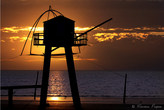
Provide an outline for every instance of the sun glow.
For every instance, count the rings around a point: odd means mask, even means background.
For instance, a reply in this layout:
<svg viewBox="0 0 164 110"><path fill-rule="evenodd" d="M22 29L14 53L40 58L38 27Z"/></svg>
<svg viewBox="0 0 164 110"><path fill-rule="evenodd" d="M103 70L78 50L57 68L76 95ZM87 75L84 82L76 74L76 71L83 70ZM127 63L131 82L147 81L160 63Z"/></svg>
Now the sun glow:
<svg viewBox="0 0 164 110"><path fill-rule="evenodd" d="M94 34L95 38L98 42L108 41L112 41L111 42L115 39L116 40L120 40L126 38L133 38L141 40L145 40L149 35L148 33L142 33L128 32L123 32L121 33L98 33Z"/></svg>
<svg viewBox="0 0 164 110"><path fill-rule="evenodd" d="M92 28L93 28L93 26L91 27L75 27L75 31L81 32L82 31L86 31Z"/></svg>
<svg viewBox="0 0 164 110"><path fill-rule="evenodd" d="M96 33L93 34L94 38L99 42L109 41L112 42L115 40L120 40L128 38L131 38L141 40L143 41L147 39L149 35L154 36L159 36L163 37L164 35L164 31L163 33L164 27L155 27L157 28L149 27L144 27L126 28L106 28L100 27L96 29L95 30ZM22 32L29 32L30 31L32 27L27 26L23 27L11 26L13 27L4 27L1 29L0 30L4 33L8 33L13 34L8 37L9 41L13 43L14 42L16 41L23 42L25 41L27 37L26 37L25 33L23 35ZM88 27L75 27L75 32L80 33L81 33L90 29L94 27L92 26ZM42 27L37 27L35 31L37 32L41 32L43 33L44 28ZM2 42L4 43L6 39L2 38L1 41ZM29 39L30 41L32 38L32 36L30 36ZM77 37L80 34L76 34ZM44 37L40 38L43 39L43 38ZM15 34L16 33L18 34Z"/></svg>
<svg viewBox="0 0 164 110"><path fill-rule="evenodd" d="M1 29L2 32L9 33L17 33L23 31L23 32L28 31L29 31L33 28L32 27L28 26L24 27L19 27L13 26L11 27L5 27ZM35 31L38 32L42 32L43 31L43 27L37 27ZM33 30L34 30L35 29L33 29Z"/></svg>

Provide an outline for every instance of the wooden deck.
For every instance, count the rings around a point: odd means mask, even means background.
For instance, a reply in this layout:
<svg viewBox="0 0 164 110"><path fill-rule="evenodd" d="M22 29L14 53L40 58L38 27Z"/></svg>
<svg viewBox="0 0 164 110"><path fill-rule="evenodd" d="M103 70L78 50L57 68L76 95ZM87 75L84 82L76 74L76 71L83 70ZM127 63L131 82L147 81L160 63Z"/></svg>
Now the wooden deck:
<svg viewBox="0 0 164 110"><path fill-rule="evenodd" d="M13 90L16 89L27 89L32 88L36 89L37 88L41 88L41 85L22 85L18 86L2 86L1 89L4 90L8 90L8 105L11 106L13 105ZM36 96L34 92L34 94L34 99Z"/></svg>

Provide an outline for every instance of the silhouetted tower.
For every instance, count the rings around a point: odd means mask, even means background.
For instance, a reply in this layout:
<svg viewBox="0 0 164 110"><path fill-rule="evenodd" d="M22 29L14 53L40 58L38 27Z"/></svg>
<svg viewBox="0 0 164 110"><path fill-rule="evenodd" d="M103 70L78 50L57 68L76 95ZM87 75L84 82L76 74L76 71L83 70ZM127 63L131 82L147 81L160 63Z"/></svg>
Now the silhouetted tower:
<svg viewBox="0 0 164 110"><path fill-rule="evenodd" d="M80 46L82 45L86 45L86 38L82 40L85 40L85 43L79 43L77 44L73 42L77 40L74 40L75 33L74 30L74 21L63 16L58 16L54 18L44 22L44 38L43 42L45 45L45 54L44 61L43 76L41 93L41 99L40 104L43 105L46 103L47 92L48 84L49 71L50 67L51 52L51 48L54 47L58 47L56 48L63 47L65 48L65 51L67 62L68 71L69 75L71 90L74 104L76 107L80 107L81 106L80 101L78 89L76 77L74 65L73 58L72 50L72 46L76 46L76 45ZM37 39L34 40L37 41Z"/></svg>
<svg viewBox="0 0 164 110"><path fill-rule="evenodd" d="M69 78L72 96L73 98L73 102L77 110L78 109L79 110L81 107L80 99L79 95L77 82L74 64L72 49L73 46L78 46L78 47L87 45L87 33L98 27L111 20L113 19L111 18L109 19L104 22L85 32L80 34L76 34L75 31L75 21L72 20L63 16L61 13L55 10L52 10L50 6L50 9L46 11L37 19L27 37L27 39L25 42L21 55L22 55L23 52L27 41L29 36L30 36L31 31L34 29L33 35L34 43L35 46L45 46L44 62L43 71L42 82L41 95L40 100L40 104L41 106L45 106L46 104L47 94L49 78L50 65L51 57L51 52L61 47L64 47L65 49L65 53L67 62L67 66L69 75ZM48 13L51 12L55 15L55 17L51 19L44 22L44 33L35 33L35 29L41 17L48 12ZM58 16L54 13L56 12L60 14L59 16ZM35 55L31 53L32 47L30 50L30 55ZM55 48L52 51L52 47L57 47ZM32 44L33 40L31 43Z"/></svg>

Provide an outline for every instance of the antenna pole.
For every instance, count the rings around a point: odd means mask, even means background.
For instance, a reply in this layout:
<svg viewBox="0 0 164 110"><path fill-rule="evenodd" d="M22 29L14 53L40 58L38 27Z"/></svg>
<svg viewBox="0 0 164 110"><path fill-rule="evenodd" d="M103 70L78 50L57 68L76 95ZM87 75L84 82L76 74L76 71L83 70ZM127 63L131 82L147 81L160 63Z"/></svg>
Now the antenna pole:
<svg viewBox="0 0 164 110"><path fill-rule="evenodd" d="M111 18L101 23L87 31L83 33L76 37L79 37L93 30L98 27L99 27L104 24L110 21L111 20L113 19Z"/></svg>
<svg viewBox="0 0 164 110"><path fill-rule="evenodd" d="M49 18L49 13L51 12L48 12L48 14L47 21ZM51 5L49 5L49 10L51 10Z"/></svg>

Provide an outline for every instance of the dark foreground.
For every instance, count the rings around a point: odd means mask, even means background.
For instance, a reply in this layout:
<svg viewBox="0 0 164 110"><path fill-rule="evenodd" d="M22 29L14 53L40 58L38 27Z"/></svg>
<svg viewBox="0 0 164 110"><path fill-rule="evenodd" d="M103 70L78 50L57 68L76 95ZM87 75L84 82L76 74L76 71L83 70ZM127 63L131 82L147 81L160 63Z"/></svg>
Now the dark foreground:
<svg viewBox="0 0 164 110"><path fill-rule="evenodd" d="M121 100L117 99L118 100L114 99L106 100L105 101L101 99L96 100L96 98L91 98L87 99L83 99L81 103L82 103L82 110L164 110L164 100L163 98L159 99L152 98L144 99L139 99L137 98L133 99L129 99L127 100L127 104L123 104L122 105ZM1 103L1 110L76 110L71 100L52 101L48 101L48 103L45 109L39 107L39 100L33 101L35 100L14 100L12 106L8 106L8 101L6 100L2 100Z"/></svg>

